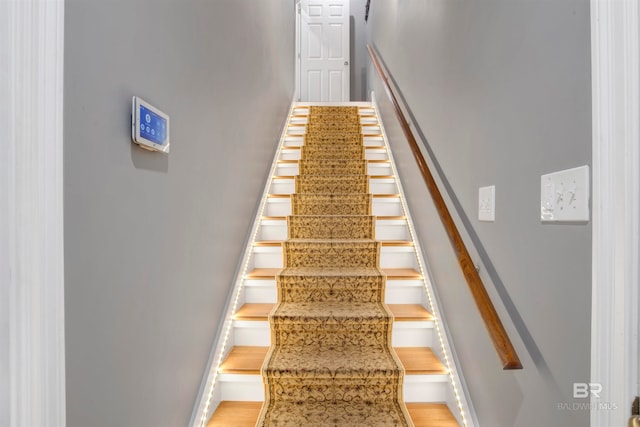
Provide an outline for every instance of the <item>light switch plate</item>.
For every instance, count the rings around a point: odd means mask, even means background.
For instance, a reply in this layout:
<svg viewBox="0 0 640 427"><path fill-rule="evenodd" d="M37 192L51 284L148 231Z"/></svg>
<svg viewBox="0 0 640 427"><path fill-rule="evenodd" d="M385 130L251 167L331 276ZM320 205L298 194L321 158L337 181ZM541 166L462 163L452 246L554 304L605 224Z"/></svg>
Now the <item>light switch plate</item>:
<svg viewBox="0 0 640 427"><path fill-rule="evenodd" d="M540 213L542 222L584 222L589 221L590 216L589 207L590 193L589 178L589 166L582 166L575 168L547 174L541 176L541 198Z"/></svg>
<svg viewBox="0 0 640 427"><path fill-rule="evenodd" d="M495 222L495 185L491 185L493 186L488 186L479 188L478 221Z"/></svg>

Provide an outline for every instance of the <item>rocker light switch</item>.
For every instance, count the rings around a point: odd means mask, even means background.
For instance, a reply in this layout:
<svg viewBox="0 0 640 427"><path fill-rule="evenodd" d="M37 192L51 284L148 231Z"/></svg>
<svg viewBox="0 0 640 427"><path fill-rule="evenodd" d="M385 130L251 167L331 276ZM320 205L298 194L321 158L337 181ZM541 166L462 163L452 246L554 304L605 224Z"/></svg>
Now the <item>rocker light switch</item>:
<svg viewBox="0 0 640 427"><path fill-rule="evenodd" d="M491 222L495 222L495 185L479 188L479 200L478 217L479 221Z"/></svg>

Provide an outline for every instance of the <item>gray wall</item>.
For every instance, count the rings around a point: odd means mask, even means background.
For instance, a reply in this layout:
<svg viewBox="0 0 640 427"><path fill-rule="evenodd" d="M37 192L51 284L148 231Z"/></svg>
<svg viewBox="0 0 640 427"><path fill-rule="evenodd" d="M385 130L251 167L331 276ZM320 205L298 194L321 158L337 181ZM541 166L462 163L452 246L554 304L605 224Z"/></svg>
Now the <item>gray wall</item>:
<svg viewBox="0 0 640 427"><path fill-rule="evenodd" d="M367 79L367 67L368 55L366 47L367 39L367 29L365 21L365 10L366 0L351 0L350 3L350 69L350 101L364 101L368 100Z"/></svg>
<svg viewBox="0 0 640 427"><path fill-rule="evenodd" d="M591 224L542 225L539 219L540 174L591 163L591 131L589 2L585 1L484 0L475 2L443 0L372 1L369 28L371 40L386 63L414 117L426 153L430 150L443 173L443 181L455 194L450 202L470 240L480 244L474 258L484 262L481 274L522 359L524 370L517 372L502 371L454 257L385 94L370 66L369 73L370 86L376 93L408 196L408 201L436 281L437 288L480 425L492 427L523 426L565 427L589 425L589 410L569 410L562 404L587 403L588 399L572 399L573 382L588 382L590 373ZM478 187L496 184L496 222L477 222Z"/></svg>
<svg viewBox="0 0 640 427"><path fill-rule="evenodd" d="M289 0L258 2L251 0L66 0L65 20L65 222L67 419L69 427L179 426L188 424L223 309L293 93L293 3ZM139 95L170 114L172 147L169 155L146 152L132 145L130 138L130 96Z"/></svg>

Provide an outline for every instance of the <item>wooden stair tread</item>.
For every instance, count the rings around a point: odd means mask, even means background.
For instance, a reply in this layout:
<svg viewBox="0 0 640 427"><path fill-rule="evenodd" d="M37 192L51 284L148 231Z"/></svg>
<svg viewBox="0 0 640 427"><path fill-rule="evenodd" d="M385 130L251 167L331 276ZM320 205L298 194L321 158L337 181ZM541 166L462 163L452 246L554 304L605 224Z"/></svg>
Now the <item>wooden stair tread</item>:
<svg viewBox="0 0 640 427"><path fill-rule="evenodd" d="M425 374L429 375L438 374L446 374L447 370L430 348L426 347L394 347L394 348L404 367L407 374Z"/></svg>
<svg viewBox="0 0 640 427"><path fill-rule="evenodd" d="M299 163L299 159L281 159L277 160L278 163L295 164ZM365 159L367 162L372 163L390 163L390 161L389 160L379 159Z"/></svg>
<svg viewBox="0 0 640 427"><path fill-rule="evenodd" d="M459 424L445 403L406 403L407 408L415 427L459 427Z"/></svg>
<svg viewBox="0 0 640 427"><path fill-rule="evenodd" d="M275 305L274 303L247 303L240 307L234 315L234 319L239 320L246 320L265 321L268 319L268 315L271 311Z"/></svg>
<svg viewBox="0 0 640 427"><path fill-rule="evenodd" d="M417 270L410 268L383 268L383 270L387 276L387 279L398 280L413 280L422 278L421 274ZM283 269L281 268L256 268L248 273L246 277L250 279L261 279L274 280L276 275Z"/></svg>
<svg viewBox="0 0 640 427"><path fill-rule="evenodd" d="M424 306L418 304L387 304L392 313L396 322L418 321L423 320L425 321L434 319ZM240 307L232 317L236 320L252 320L265 322L269 319L269 314L275 305L274 303L247 303Z"/></svg>
<svg viewBox="0 0 640 427"><path fill-rule="evenodd" d="M206 427L255 427L263 402L237 401L222 401L214 412Z"/></svg>
<svg viewBox="0 0 640 427"><path fill-rule="evenodd" d="M221 373L231 374L254 375L260 375L260 371L269 347L243 346L235 346L231 350L219 368ZM407 374L422 375L433 375L446 374L447 371L429 347L394 347L395 350Z"/></svg>
<svg viewBox="0 0 640 427"><path fill-rule="evenodd" d="M377 240L381 242L382 246L390 247L409 246L413 246L413 241L397 240ZM275 247L282 246L283 240L263 240L254 242L254 246L259 247Z"/></svg>
<svg viewBox="0 0 640 427"><path fill-rule="evenodd" d="M219 371L222 373L237 374L256 375L260 375L260 370L266 356L269 347L247 346L234 346L223 362L220 366Z"/></svg>
<svg viewBox="0 0 640 427"><path fill-rule="evenodd" d="M394 221L401 220L406 220L406 216L381 216L379 215L374 217L379 221L383 221L394 220ZM274 221L286 221L288 216L264 216L263 215L262 220Z"/></svg>
<svg viewBox="0 0 640 427"><path fill-rule="evenodd" d="M400 198L400 194L398 193L376 193L371 195L374 198ZM271 193L267 195L267 198L290 198L292 194L286 193Z"/></svg>
<svg viewBox="0 0 640 427"><path fill-rule="evenodd" d="M394 321L422 321L433 320L433 316L426 308L419 304L386 304L394 315Z"/></svg>
<svg viewBox="0 0 640 427"><path fill-rule="evenodd" d="M394 316L394 321L427 321L433 319L432 315L422 306L418 304L389 304L388 306ZM233 318L237 320L258 321L267 321L269 314L275 305L274 303L245 303L235 314Z"/></svg>
<svg viewBox="0 0 640 427"><path fill-rule="evenodd" d="M222 401L219 405L210 419L206 427L255 427L255 425L263 402L237 401ZM459 425L446 404L440 403L406 403L407 408L415 427L458 427Z"/></svg>
<svg viewBox="0 0 640 427"><path fill-rule="evenodd" d="M277 180L293 180L299 175L277 175L272 177L272 179ZM369 175L367 176L371 179L395 179L395 175Z"/></svg>

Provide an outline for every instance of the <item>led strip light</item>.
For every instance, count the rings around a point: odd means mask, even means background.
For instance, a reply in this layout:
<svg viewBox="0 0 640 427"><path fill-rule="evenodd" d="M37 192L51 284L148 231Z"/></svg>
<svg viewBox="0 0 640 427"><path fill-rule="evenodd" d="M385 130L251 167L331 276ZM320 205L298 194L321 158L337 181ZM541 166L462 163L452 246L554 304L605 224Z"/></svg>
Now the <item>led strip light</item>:
<svg viewBox="0 0 640 427"><path fill-rule="evenodd" d="M466 427L472 425L466 416L465 405L463 404L459 389L462 388L454 365L450 361L449 352L450 350L443 337L443 333L440 323L440 313L435 303L431 290L432 285L424 265L423 254L418 241L416 238L412 220L405 200L404 191L398 175L394 159L389 147L387 136L379 114L377 105L374 103L373 107L382 136L385 149L387 153L399 192L403 211L414 247L417 260L432 314L434 315L434 321L438 337L443 353L447 370L452 386L456 401L457 406L461 416L463 425Z"/></svg>
<svg viewBox="0 0 640 427"><path fill-rule="evenodd" d="M218 342L216 349L218 355L215 365L209 372L207 384L209 389L199 427L205 427L207 422L210 408L220 367L226 355L226 348L233 324L233 318L237 310L240 297L246 278L247 271L254 253L256 239L267 203L268 195L273 182L281 153L284 148L285 140L290 137L300 137L304 135L291 134L287 133L291 126L297 127L307 125L299 123L292 123L292 118L301 118L305 116L293 112L299 108L304 110L305 106L298 106L292 102L288 116L287 123L282 132L269 175L269 180L265 186L257 216L255 217L250 241L245 250L242 272L236 278L234 287L235 291L235 298L225 317L224 336L222 343ZM389 148L388 140L376 105L374 104L370 107L361 107L365 109L370 109L374 112L384 145L398 188L403 211L414 247L422 279L434 320L438 337L443 353L448 374L450 378L457 404L464 427L469 426L459 391L458 378L449 359L448 348L445 343L440 326L440 314L434 302L430 288L431 282L427 283L426 270L423 265L422 252L415 234L414 228L404 196L404 192L396 168L394 159Z"/></svg>
<svg viewBox="0 0 640 427"><path fill-rule="evenodd" d="M260 207L254 221L251 237L245 250L243 267L240 274L236 278L234 289L235 295L232 306L227 311L224 322L224 337L221 344L218 339L215 354L218 355L215 364L210 370L208 376L207 385L208 389L206 401L199 426L205 427L209 417L209 413L217 379L220 367L226 354L226 348L233 324L233 318L236 313L239 300L246 278L247 271L254 253L254 248L256 239L267 203L268 195L271 188L280 156L286 139L293 136L297 137L297 135L289 135L288 131L292 124L291 120L294 115L294 111L298 108L304 108L296 106L295 102L292 102L288 115L287 122L281 134L279 144L274 157L268 180L263 191Z"/></svg>

